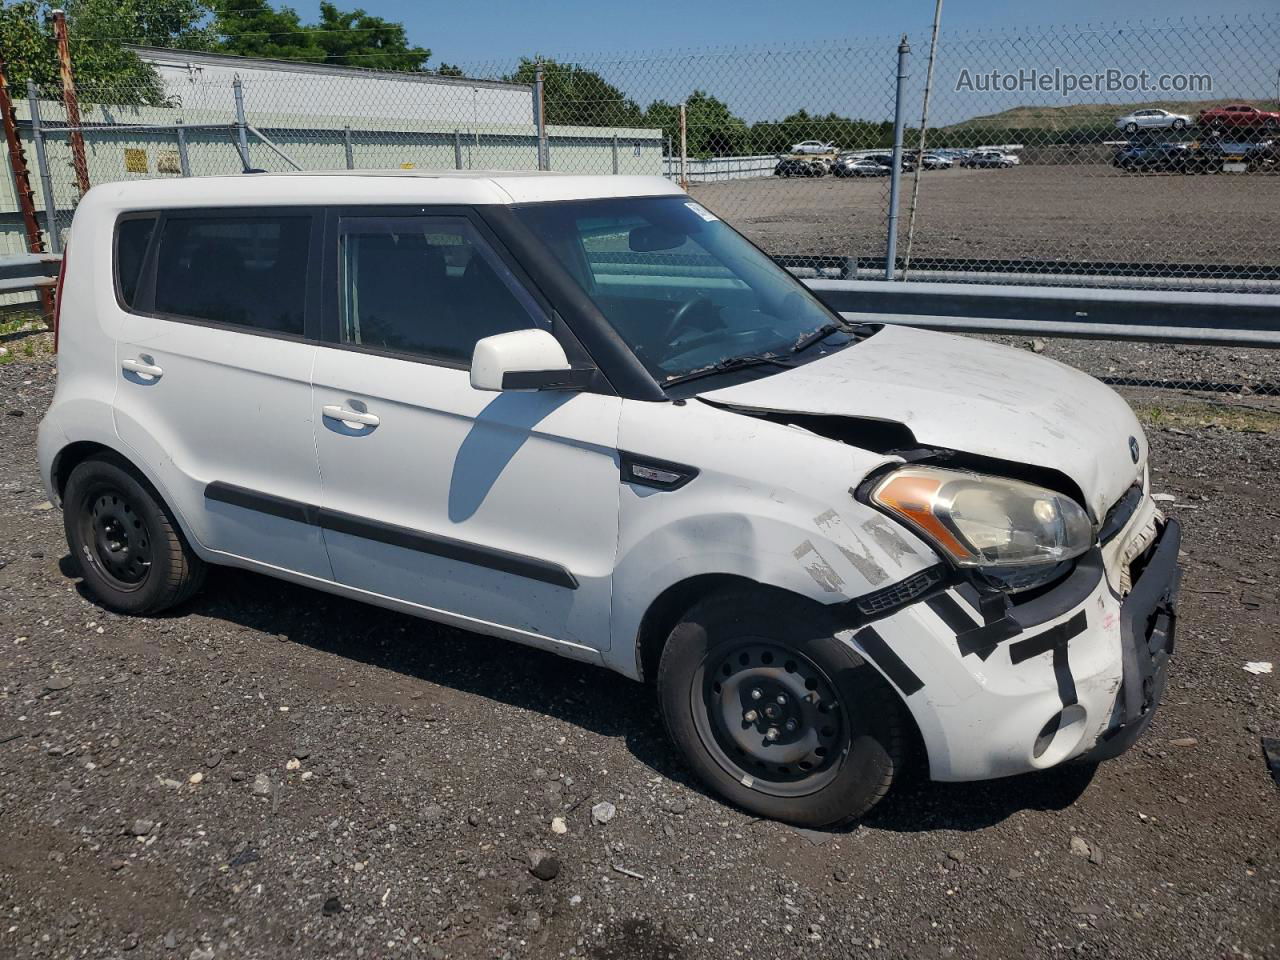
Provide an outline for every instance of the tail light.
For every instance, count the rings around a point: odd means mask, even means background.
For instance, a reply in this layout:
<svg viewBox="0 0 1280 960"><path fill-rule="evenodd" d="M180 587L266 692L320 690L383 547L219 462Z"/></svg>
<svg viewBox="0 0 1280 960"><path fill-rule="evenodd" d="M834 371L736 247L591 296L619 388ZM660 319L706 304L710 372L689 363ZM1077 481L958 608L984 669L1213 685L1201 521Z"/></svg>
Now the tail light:
<svg viewBox="0 0 1280 960"><path fill-rule="evenodd" d="M69 248L64 247L54 291L53 327L54 339L54 351L56 354L58 350L60 327L60 317L62 306L63 285L66 277Z"/></svg>

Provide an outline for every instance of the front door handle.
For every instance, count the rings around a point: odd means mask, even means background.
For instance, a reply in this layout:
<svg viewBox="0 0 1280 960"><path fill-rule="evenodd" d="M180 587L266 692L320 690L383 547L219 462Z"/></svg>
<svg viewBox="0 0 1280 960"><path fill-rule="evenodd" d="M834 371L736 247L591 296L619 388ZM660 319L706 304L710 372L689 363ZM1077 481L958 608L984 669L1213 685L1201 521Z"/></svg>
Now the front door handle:
<svg viewBox="0 0 1280 960"><path fill-rule="evenodd" d="M352 410L340 405L326 405L321 408L324 417L346 423L354 423L370 427L376 427L380 422L379 416L370 413Z"/></svg>
<svg viewBox="0 0 1280 960"><path fill-rule="evenodd" d="M121 364L122 370L149 377L157 381L163 374L162 368L149 361L151 357L143 357L142 359L134 358L124 359Z"/></svg>

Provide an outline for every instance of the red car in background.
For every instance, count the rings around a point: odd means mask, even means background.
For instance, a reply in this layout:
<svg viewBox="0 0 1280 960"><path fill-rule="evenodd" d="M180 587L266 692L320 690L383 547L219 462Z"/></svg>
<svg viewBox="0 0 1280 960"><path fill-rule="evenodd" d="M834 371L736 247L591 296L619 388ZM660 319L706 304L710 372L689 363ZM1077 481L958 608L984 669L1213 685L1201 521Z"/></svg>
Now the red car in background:
<svg viewBox="0 0 1280 960"><path fill-rule="evenodd" d="M1280 112L1263 110L1247 104L1231 104L1200 111L1198 122L1202 128L1226 127L1246 128L1280 127Z"/></svg>

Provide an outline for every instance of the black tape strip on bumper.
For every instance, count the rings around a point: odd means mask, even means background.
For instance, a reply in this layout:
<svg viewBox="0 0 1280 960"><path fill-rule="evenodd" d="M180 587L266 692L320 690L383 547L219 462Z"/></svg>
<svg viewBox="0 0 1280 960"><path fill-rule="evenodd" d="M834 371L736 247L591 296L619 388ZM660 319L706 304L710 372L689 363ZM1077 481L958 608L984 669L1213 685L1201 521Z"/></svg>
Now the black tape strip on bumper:
<svg viewBox="0 0 1280 960"><path fill-rule="evenodd" d="M1020 634L1022 630L1017 623L1007 616L979 625L960 605L954 598L947 594L942 594L927 601L928 605L956 635L956 641L962 657L974 652L982 661L987 660L1000 643Z"/></svg>
<svg viewBox="0 0 1280 960"><path fill-rule="evenodd" d="M1052 664L1061 702L1064 708L1078 702L1078 694L1070 668L1068 656L1068 644L1070 640L1087 630L1087 614L1082 610L1068 620L1037 635L1013 644L1009 647L1011 663L1015 665L1046 652L1052 651Z"/></svg>
<svg viewBox="0 0 1280 960"><path fill-rule="evenodd" d="M875 664L901 691L904 696L910 696L923 688L924 683L911 669L888 645L873 627L866 627L855 634L854 639Z"/></svg>

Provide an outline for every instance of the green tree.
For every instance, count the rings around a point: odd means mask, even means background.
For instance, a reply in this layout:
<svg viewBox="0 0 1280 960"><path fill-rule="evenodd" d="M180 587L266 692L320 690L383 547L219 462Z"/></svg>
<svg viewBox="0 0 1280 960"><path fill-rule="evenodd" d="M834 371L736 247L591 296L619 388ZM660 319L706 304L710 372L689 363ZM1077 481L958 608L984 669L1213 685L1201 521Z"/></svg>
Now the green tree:
<svg viewBox="0 0 1280 960"><path fill-rule="evenodd" d="M732 113L727 104L704 91L694 90L685 101L687 149L690 156L707 157L741 154L749 149L750 130L745 122ZM646 108L643 118L643 126L662 128L665 137L670 137L674 149L679 150L679 106L665 101L655 101Z"/></svg>
<svg viewBox="0 0 1280 960"><path fill-rule="evenodd" d="M152 67L123 45L128 42L145 45L207 48L213 40L206 27L208 8L198 0L68 0L62 5L67 15L69 46L80 100L89 103L138 104L164 104L163 87ZM53 32L52 9L56 6L43 0L17 0L0 7L0 50L4 50L10 84L21 97L28 79L33 79L50 97L60 86L56 43Z"/></svg>
<svg viewBox="0 0 1280 960"><path fill-rule="evenodd" d="M547 123L560 125L634 127L641 125L642 113L638 104L595 72L573 64L563 64L553 60L542 60L544 100ZM522 58L516 71L506 79L515 83L534 84L538 60Z"/></svg>
<svg viewBox="0 0 1280 960"><path fill-rule="evenodd" d="M314 24L304 24L296 11L288 6L274 7L266 0L211 0L215 15L214 28L219 37L215 48L220 52L244 56L304 61L387 70L414 71L426 70L431 54L430 49L409 45L404 25L369 14L362 9L343 11L330 1L320 3L320 20Z"/></svg>

